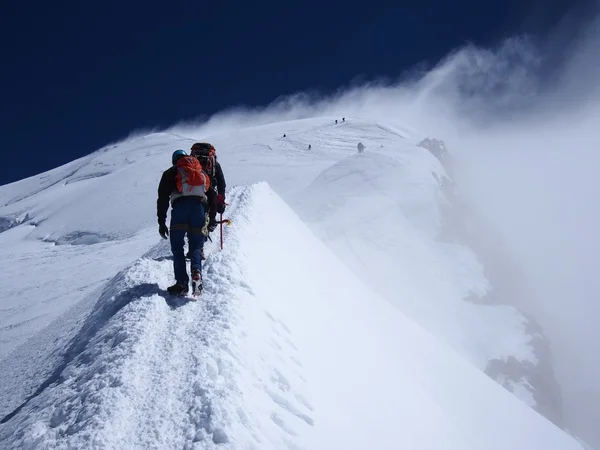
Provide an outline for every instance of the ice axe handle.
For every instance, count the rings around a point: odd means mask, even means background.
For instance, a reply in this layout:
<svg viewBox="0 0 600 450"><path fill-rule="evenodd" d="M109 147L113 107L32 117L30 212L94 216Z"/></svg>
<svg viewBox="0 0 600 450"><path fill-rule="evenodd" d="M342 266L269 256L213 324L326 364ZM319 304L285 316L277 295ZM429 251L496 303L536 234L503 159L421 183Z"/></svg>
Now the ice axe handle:
<svg viewBox="0 0 600 450"><path fill-rule="evenodd" d="M219 225L220 227L220 248L222 251L223 247L223 225L224 221L228 226L230 223L230 221L226 219L225 221L223 218L223 213L220 213ZM223 203L226 207L228 204L224 202Z"/></svg>
<svg viewBox="0 0 600 450"><path fill-rule="evenodd" d="M220 215L219 228L220 226L220 248L222 251L223 247L223 223L222 212Z"/></svg>

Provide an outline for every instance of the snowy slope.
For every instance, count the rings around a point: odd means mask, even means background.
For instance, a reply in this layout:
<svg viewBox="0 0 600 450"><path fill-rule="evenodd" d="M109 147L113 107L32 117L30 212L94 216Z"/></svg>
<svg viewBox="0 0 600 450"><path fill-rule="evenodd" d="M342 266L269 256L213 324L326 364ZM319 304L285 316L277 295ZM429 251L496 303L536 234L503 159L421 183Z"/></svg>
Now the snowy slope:
<svg viewBox="0 0 600 450"><path fill-rule="evenodd" d="M535 361L526 331L526 319L512 307L476 304L471 300L484 296L490 287L484 273L484 268L470 249L456 243L439 240L443 222L440 204L446 202L439 185L446 175L438 160L430 153L409 143L389 150L383 149L347 157L323 172L309 187L295 205L320 236L356 274L392 303L445 340L484 371L489 359L513 356L520 361Z"/></svg>
<svg viewBox="0 0 600 450"><path fill-rule="evenodd" d="M0 440L6 448L217 448L285 448L560 449L581 448L574 440L523 404L371 291L322 245L291 210L265 183L238 190L230 197L233 225L227 232L228 247L222 252L213 252L205 269L209 282L202 302L173 302L163 291L170 281L167 244L161 243L107 285L87 322L75 336L65 358L47 380L45 388L16 408L0 427ZM15 372L12 384L20 382Z"/></svg>
<svg viewBox="0 0 600 450"><path fill-rule="evenodd" d="M168 166L172 150L179 148L188 149L197 139L167 132L137 137L106 147L73 162L43 174L0 187L0 241L5 258L0 258L0 274L7 281L0 284L0 358L17 347L99 286L144 253L156 239L156 191L161 174ZM335 153L316 147L313 152L298 151L310 130L318 129L327 133L330 121L316 119L297 123L298 134L290 133L285 145L278 145L286 125L276 124L266 131L263 126L217 136L212 140L221 149L219 156L224 165L229 183L247 183L267 179L282 192L290 192L309 184L312 178L338 158ZM249 170L249 163L252 159L260 161Z"/></svg>
<svg viewBox="0 0 600 450"><path fill-rule="evenodd" d="M374 140L360 130L355 136L368 144L366 153L354 153L343 158L320 174L301 194L293 198L292 205L309 224L318 236L365 282L391 303L401 309L524 401L560 425L562 416L560 390L554 378L549 348L539 330L514 307L505 305L512 299L501 299L488 280L489 268L483 267L480 257L454 233L446 212L462 214L461 222L473 221L464 211L456 210L445 188L452 183L441 161L448 161L438 153L424 149L411 138L382 143ZM489 301L493 291L496 295L495 302Z"/></svg>
<svg viewBox="0 0 600 450"><path fill-rule="evenodd" d="M0 244L7 252L7 258L0 258L0 273L11 283L0 283L0 358L24 342L70 307L80 301L101 283L142 255L156 238L156 192L161 173L168 167L171 152L178 148L188 149L199 137L180 135L173 131L136 137L103 148L87 156L43 174L0 187L0 233ZM373 139L390 142L405 132L392 130L380 136L382 129L369 122L359 121L352 126L334 127L332 119L306 119L204 136L216 145L229 183L246 184L267 179L279 192L288 197L304 189L323 170L353 150L357 127L362 132L367 128ZM310 142L313 150L306 151Z"/></svg>
<svg viewBox="0 0 600 450"><path fill-rule="evenodd" d="M537 364L523 317L515 309L471 304L464 301L486 294L490 288L483 268L469 248L437 239L442 219L439 206L446 201L440 186L447 174L431 153L415 145L424 137L400 126L355 119L335 125L332 118L316 118L203 134L179 130L128 139L44 174L0 188L0 247L9 257L0 260L0 435L11 445L65 447L71 444L105 448L194 446L226 439L232 446L332 448L352 437L347 448L371 448L376 434L383 449L397 441L416 448L501 448L493 440L525 449L528 439L561 441L564 437L532 411L523 412L510 397L481 374L492 359ZM157 183L175 148L189 148L198 138L215 143L230 187L264 180L308 222L338 261L265 185L229 193L234 221L225 252L211 255L205 271L211 291L206 304L174 305L163 297L172 275L166 242L157 243L155 202ZM504 383L533 407L535 390L525 377ZM491 421L512 426L519 417L525 425L500 441ZM341 430L364 422L363 436L346 436ZM444 447L431 427L449 435L456 447ZM400 417L414 435L389 425ZM367 154L355 155L358 140L367 146ZM498 401L506 407L479 417ZM374 417L364 418L366 408L378 410Z"/></svg>

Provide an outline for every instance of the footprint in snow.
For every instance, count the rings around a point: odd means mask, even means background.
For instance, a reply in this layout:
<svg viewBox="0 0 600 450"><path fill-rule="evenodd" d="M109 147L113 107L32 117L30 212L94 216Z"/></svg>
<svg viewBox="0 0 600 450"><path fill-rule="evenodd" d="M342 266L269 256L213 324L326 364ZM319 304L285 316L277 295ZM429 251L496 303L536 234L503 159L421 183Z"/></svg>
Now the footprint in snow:
<svg viewBox="0 0 600 450"><path fill-rule="evenodd" d="M314 409L310 403L302 396L298 394L294 394L296 395L294 396L297 401L313 413Z"/></svg>
<svg viewBox="0 0 600 450"><path fill-rule="evenodd" d="M278 370L274 369L273 371L273 375L271 376L271 380L276 387L283 392L288 392L290 389L290 385L288 381Z"/></svg>
<svg viewBox="0 0 600 450"><path fill-rule="evenodd" d="M271 418L276 425L277 425L284 431L290 435L295 436L297 436L297 432L296 434L291 428L289 428L283 419L275 413L271 413Z"/></svg>
<svg viewBox="0 0 600 450"><path fill-rule="evenodd" d="M304 421L307 425L314 426L314 420L309 416L301 412L297 409L286 399L282 396L275 392L271 391L267 389L267 392L271 399L282 408L291 414Z"/></svg>

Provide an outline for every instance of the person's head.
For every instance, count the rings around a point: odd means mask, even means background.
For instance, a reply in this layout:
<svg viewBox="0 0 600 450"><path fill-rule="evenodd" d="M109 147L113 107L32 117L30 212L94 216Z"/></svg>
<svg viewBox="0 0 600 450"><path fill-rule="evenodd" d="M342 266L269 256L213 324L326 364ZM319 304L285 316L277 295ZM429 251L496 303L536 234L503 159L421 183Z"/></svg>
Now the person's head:
<svg viewBox="0 0 600 450"><path fill-rule="evenodd" d="M180 158L188 155L186 153L184 150L179 149L172 153L172 164L175 165Z"/></svg>

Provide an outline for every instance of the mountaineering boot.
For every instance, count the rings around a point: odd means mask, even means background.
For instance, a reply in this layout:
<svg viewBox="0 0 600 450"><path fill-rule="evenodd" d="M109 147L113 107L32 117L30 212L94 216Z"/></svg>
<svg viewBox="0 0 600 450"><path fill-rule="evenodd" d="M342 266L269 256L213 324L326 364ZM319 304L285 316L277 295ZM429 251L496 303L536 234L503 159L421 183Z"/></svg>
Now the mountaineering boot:
<svg viewBox="0 0 600 450"><path fill-rule="evenodd" d="M194 269L192 272L192 295L197 296L199 296L202 292L203 284L201 271L198 269Z"/></svg>
<svg viewBox="0 0 600 450"><path fill-rule="evenodd" d="M177 283L167 288L167 292L172 295L180 296L184 296L188 293L189 287L187 284L179 283Z"/></svg>

